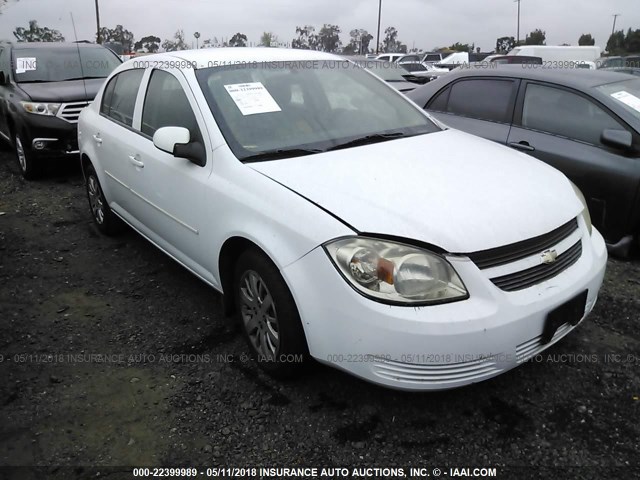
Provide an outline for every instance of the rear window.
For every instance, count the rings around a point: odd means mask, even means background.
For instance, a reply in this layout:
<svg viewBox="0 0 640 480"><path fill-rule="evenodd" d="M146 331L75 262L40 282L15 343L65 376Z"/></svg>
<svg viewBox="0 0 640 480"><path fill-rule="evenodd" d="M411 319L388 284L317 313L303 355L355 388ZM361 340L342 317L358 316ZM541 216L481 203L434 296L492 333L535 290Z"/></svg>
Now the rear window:
<svg viewBox="0 0 640 480"><path fill-rule="evenodd" d="M511 121L512 113L509 109L515 90L515 84L512 80L484 79L461 80L451 86L446 112L491 121L507 123Z"/></svg>
<svg viewBox="0 0 640 480"><path fill-rule="evenodd" d="M144 72L144 69L127 70L113 77L105 89L101 106L101 113L109 117L118 122L131 127L133 123L133 117L137 95Z"/></svg>
<svg viewBox="0 0 640 480"><path fill-rule="evenodd" d="M50 48L17 48L13 50L12 61L12 67L17 83L54 82L86 78L105 78L121 63L118 57L109 50L102 47L61 47L57 46Z"/></svg>

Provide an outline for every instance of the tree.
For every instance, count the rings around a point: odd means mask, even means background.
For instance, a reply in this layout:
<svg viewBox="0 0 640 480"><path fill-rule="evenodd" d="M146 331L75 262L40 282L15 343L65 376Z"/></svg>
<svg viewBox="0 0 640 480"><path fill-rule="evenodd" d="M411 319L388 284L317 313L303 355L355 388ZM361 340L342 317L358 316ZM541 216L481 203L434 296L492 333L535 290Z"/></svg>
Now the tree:
<svg viewBox="0 0 640 480"><path fill-rule="evenodd" d="M399 41L397 40L398 34L398 30L394 27L387 27L384 32L385 36L381 45L381 48L384 53L407 53L407 46Z"/></svg>
<svg viewBox="0 0 640 480"><path fill-rule="evenodd" d="M126 29L121 25L117 25L114 29L103 27L100 30L100 36L103 44L104 43L112 42L121 44L125 53L133 51L135 42L134 41L134 34Z"/></svg>
<svg viewBox="0 0 640 480"><path fill-rule="evenodd" d="M267 47L276 46L278 39L276 35L274 33L270 32L263 32L262 36L261 37L260 45Z"/></svg>
<svg viewBox="0 0 640 480"><path fill-rule="evenodd" d="M247 43L247 37L245 34L239 33L234 34L229 41L229 46L234 47L246 47Z"/></svg>
<svg viewBox="0 0 640 480"><path fill-rule="evenodd" d="M536 29L526 36L524 43L524 45L545 45L546 37L546 32L539 29Z"/></svg>
<svg viewBox="0 0 640 480"><path fill-rule="evenodd" d="M292 40L292 48L297 49L317 50L319 45L319 38L315 31L315 27L308 25L302 27L296 26L296 33L299 37Z"/></svg>
<svg viewBox="0 0 640 480"><path fill-rule="evenodd" d="M14 30L13 34L16 38L18 42L64 42L65 40L60 31L46 27L39 27L37 20L30 20L28 29L22 27L18 27Z"/></svg>
<svg viewBox="0 0 640 480"><path fill-rule="evenodd" d="M328 24L324 24L318 33L319 49L326 52L337 52L341 45L341 41L339 35L341 33L341 29L336 25Z"/></svg>
<svg viewBox="0 0 640 480"><path fill-rule="evenodd" d="M1 14L3 9L9 1L10 0L0 0L0 14ZM14 1L19 1L17 0L16 0Z"/></svg>
<svg viewBox="0 0 640 480"><path fill-rule="evenodd" d="M516 42L514 36L504 36L506 37L501 37L497 39L495 51L498 53L505 54L511 51L516 46Z"/></svg>
<svg viewBox="0 0 640 480"><path fill-rule="evenodd" d="M591 34L582 34L580 37L578 42L579 46L591 46L595 45L595 40L592 36Z"/></svg>
<svg viewBox="0 0 640 480"><path fill-rule="evenodd" d="M621 55L627 53L626 46L626 40L625 35L623 30L621 30L613 33L610 37L607 43L606 49L609 54L614 55Z"/></svg>
<svg viewBox="0 0 640 480"><path fill-rule="evenodd" d="M447 48L450 50L458 52L469 52L474 50L474 45L465 44L459 43L461 42L457 42Z"/></svg>
<svg viewBox="0 0 640 480"><path fill-rule="evenodd" d="M633 30L629 29L626 36L625 41L625 48L628 53L636 53L640 52L640 29Z"/></svg>
<svg viewBox="0 0 640 480"><path fill-rule="evenodd" d="M143 38L135 43L134 47L136 51L142 50L146 50L146 52L151 53L157 53L160 47L161 39L158 37L150 35Z"/></svg>
<svg viewBox="0 0 640 480"><path fill-rule="evenodd" d="M176 31L174 35L174 39L172 40L167 39L162 43L162 47L165 51L169 52L188 49L188 45L185 41L184 31L181 29Z"/></svg>
<svg viewBox="0 0 640 480"><path fill-rule="evenodd" d="M355 29L350 31L350 41L348 45L344 47L343 52L345 54L364 54L369 53L369 46L373 36L369 34L367 30L363 29Z"/></svg>

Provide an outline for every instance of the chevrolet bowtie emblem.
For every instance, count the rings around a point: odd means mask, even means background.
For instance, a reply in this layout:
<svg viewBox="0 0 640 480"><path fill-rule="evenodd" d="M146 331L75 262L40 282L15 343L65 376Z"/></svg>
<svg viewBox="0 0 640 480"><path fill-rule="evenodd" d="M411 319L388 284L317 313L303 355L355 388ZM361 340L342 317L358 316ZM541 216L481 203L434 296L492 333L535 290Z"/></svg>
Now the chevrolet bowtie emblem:
<svg viewBox="0 0 640 480"><path fill-rule="evenodd" d="M554 250L547 250L541 254L541 263L546 264L551 264L557 261L558 253Z"/></svg>

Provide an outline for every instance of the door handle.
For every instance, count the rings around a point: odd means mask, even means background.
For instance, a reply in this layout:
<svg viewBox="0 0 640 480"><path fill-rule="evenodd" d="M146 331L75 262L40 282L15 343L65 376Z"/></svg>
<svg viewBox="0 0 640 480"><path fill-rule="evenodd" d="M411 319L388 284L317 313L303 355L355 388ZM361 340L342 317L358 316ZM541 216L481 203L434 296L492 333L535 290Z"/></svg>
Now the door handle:
<svg viewBox="0 0 640 480"><path fill-rule="evenodd" d="M103 141L100 136L99 134L95 134L94 133L93 138L97 145L101 145Z"/></svg>
<svg viewBox="0 0 640 480"><path fill-rule="evenodd" d="M510 142L508 145L513 148L518 150L530 152L535 151L535 148L525 141L520 141L522 142Z"/></svg>
<svg viewBox="0 0 640 480"><path fill-rule="evenodd" d="M144 168L144 163L138 159L140 157L137 155L129 155L129 159L132 164L139 168Z"/></svg>

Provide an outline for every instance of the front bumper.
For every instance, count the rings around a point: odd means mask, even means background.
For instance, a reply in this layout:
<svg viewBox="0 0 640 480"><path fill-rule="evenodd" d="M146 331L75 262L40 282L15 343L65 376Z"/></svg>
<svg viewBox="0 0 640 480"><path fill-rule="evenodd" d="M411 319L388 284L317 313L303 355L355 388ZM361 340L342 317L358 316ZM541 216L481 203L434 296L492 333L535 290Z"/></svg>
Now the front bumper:
<svg viewBox="0 0 640 480"><path fill-rule="evenodd" d="M65 157L79 154L77 135L77 124L68 122L59 118L55 117L40 116L31 114L23 116L23 122L21 130L27 153L37 158Z"/></svg>
<svg viewBox="0 0 640 480"><path fill-rule="evenodd" d="M582 242L583 254L576 263L553 278L520 291L506 292L496 287L478 267L466 257L453 257L449 260L465 283L470 295L468 300L426 307L406 307L386 305L364 297L355 291L340 275L321 246L282 271L298 306L311 355L319 361L342 369L371 382L402 390L437 390L458 387L494 377L530 359L569 333L574 327L568 323L559 327L550 343L543 344L541 338L547 313L588 289L585 316L593 309L603 280L607 258L604 240L596 229L590 237L583 228Z"/></svg>

